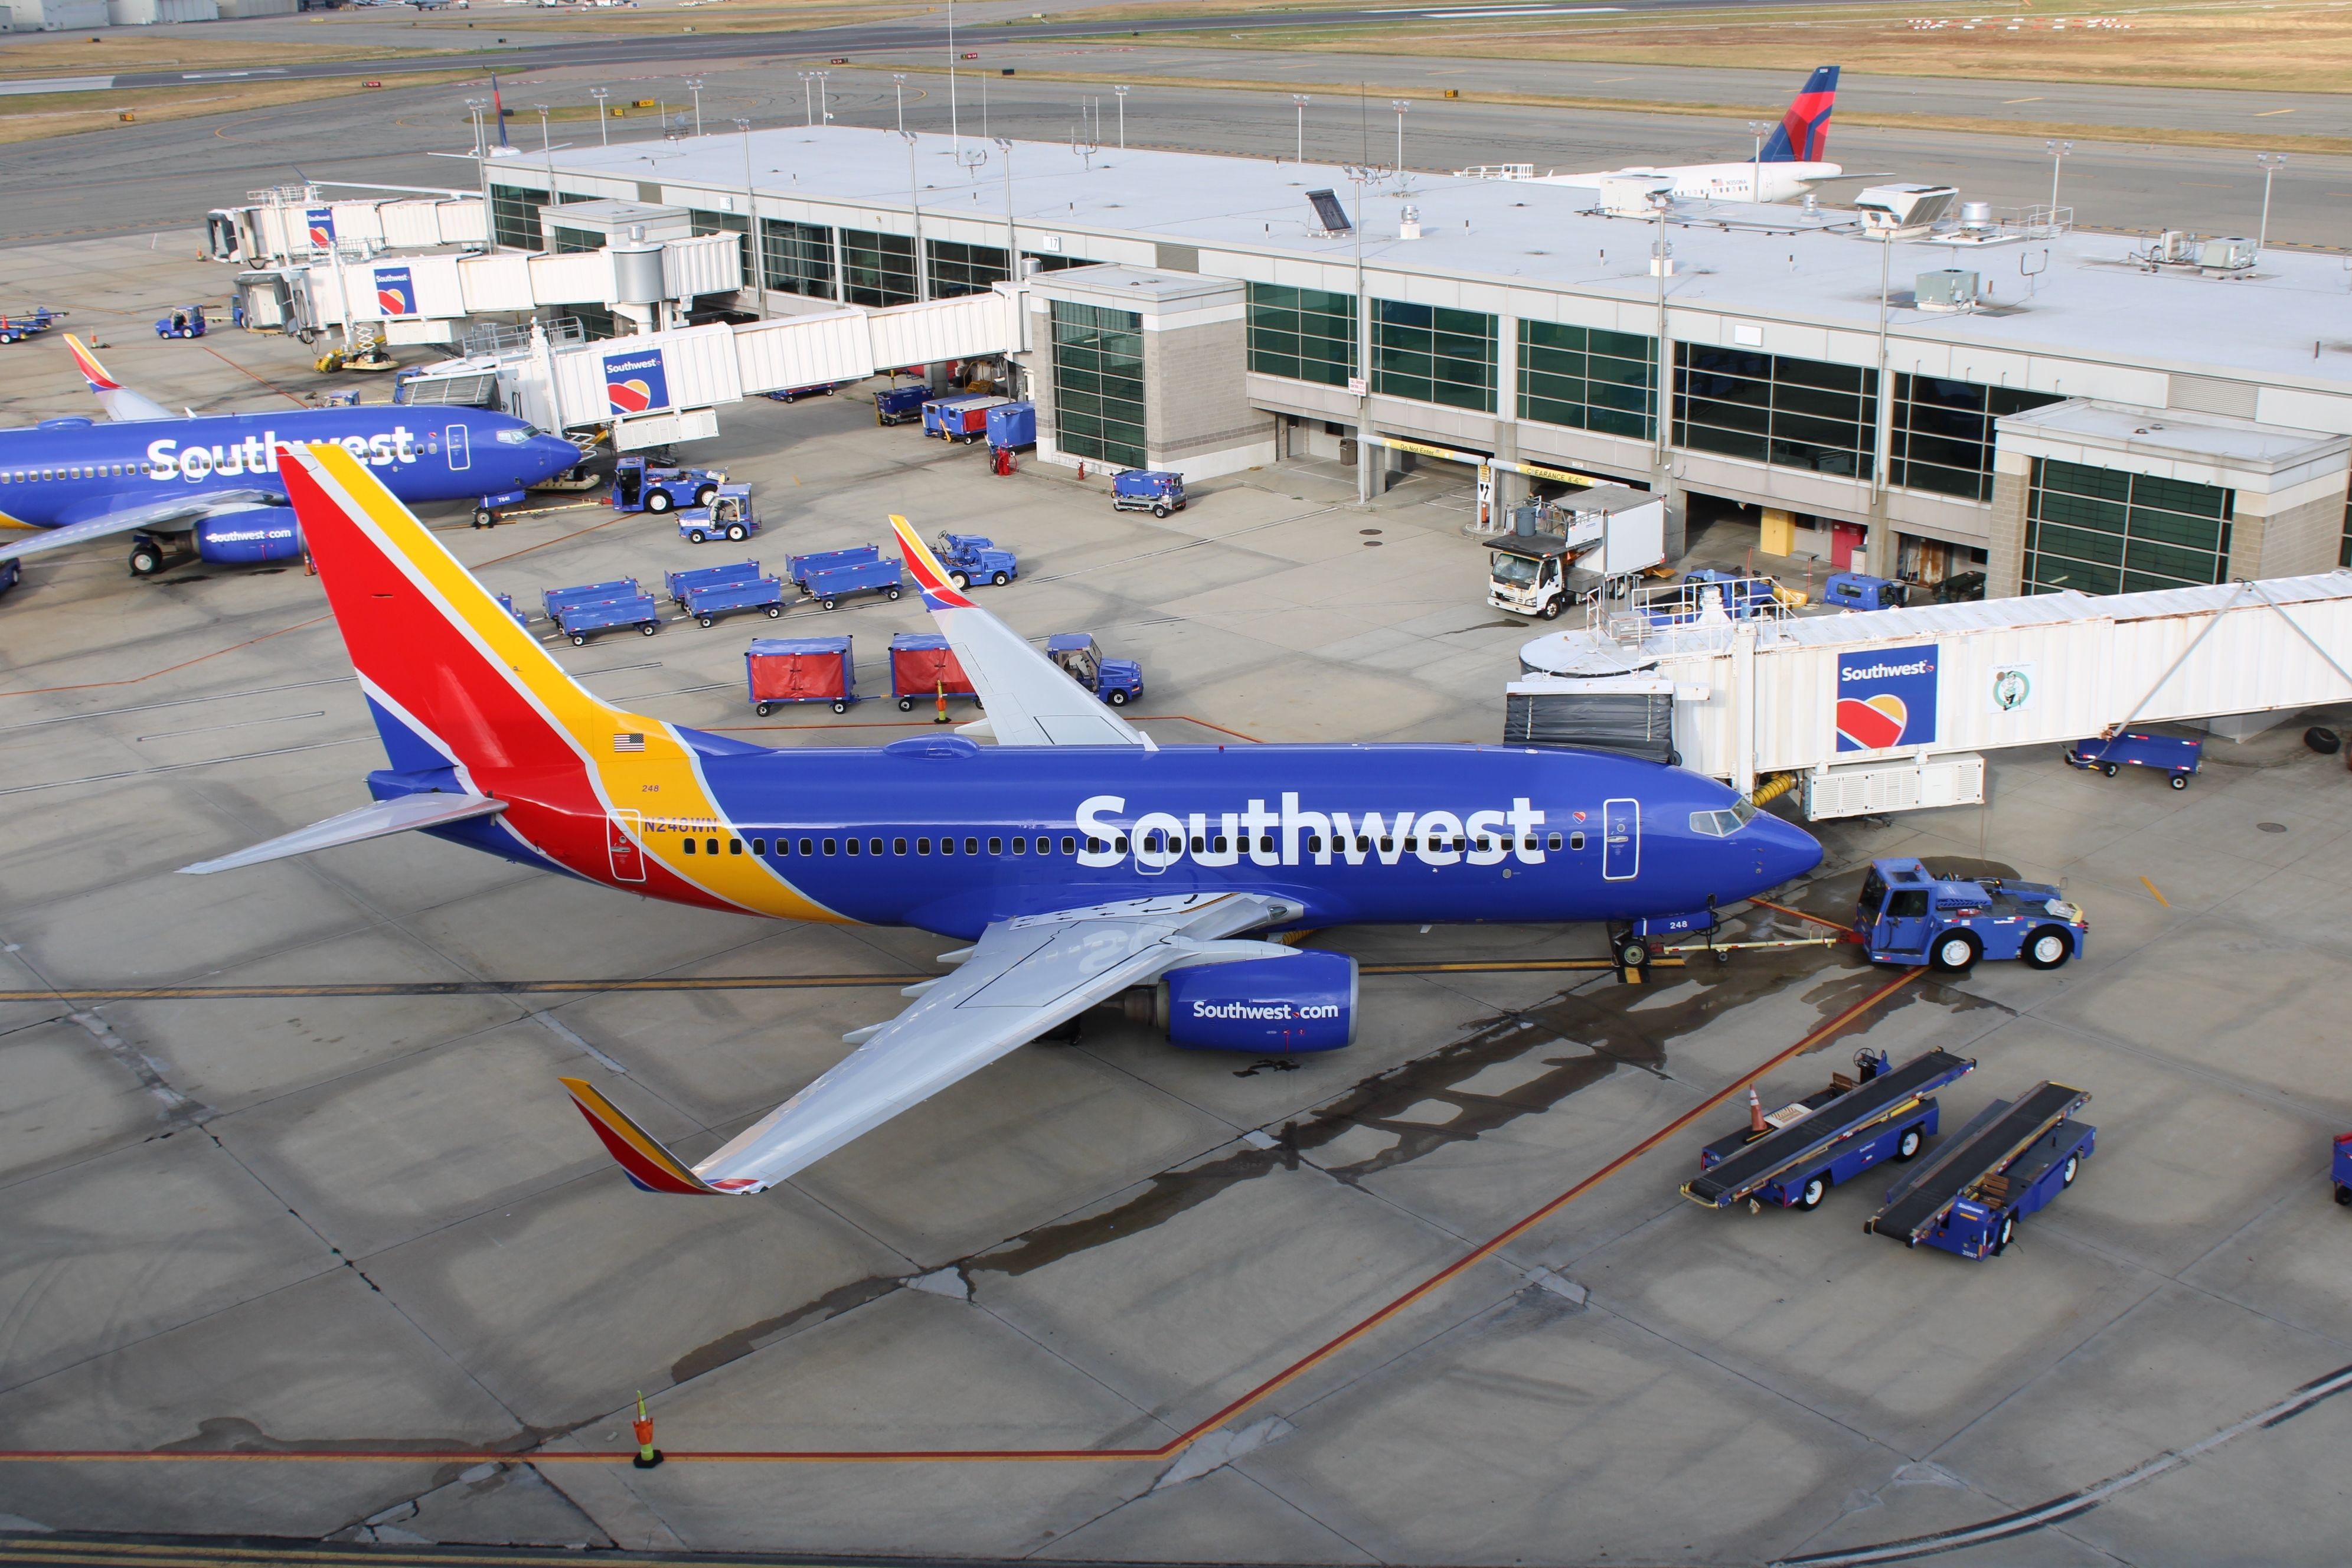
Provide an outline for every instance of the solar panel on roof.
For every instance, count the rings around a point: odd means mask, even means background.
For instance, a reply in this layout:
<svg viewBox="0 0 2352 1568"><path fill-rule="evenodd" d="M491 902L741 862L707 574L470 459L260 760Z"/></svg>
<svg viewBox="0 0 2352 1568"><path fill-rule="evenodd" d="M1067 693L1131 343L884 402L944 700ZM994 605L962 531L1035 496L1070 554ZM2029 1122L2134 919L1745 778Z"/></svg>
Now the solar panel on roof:
<svg viewBox="0 0 2352 1568"><path fill-rule="evenodd" d="M1307 192L1307 197L1314 208L1321 227L1326 233L1341 234L1352 232L1353 225L1331 188Z"/></svg>

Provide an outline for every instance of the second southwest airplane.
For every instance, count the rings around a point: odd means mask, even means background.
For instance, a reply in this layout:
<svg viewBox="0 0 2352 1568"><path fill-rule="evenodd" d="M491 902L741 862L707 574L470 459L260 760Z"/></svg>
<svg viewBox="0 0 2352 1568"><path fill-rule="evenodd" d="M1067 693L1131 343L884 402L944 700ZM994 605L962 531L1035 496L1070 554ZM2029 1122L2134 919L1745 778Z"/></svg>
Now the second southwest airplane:
<svg viewBox="0 0 2352 1568"><path fill-rule="evenodd" d="M1354 1037L1355 961L1246 935L1353 923L1621 921L1695 911L1769 889L1819 863L1816 841L1697 773L1606 752L1456 744L1158 746L1078 687L1013 631L956 590L905 519L891 520L926 603L984 701L986 747L961 734L912 738L875 749L769 748L617 710L580 687L371 473L341 447L281 447L279 467L391 763L366 780L376 804L187 870L210 873L409 829L654 899L789 920L907 925L966 942L898 1016L847 1036L852 1053L706 1159L687 1165L584 1080L564 1080L594 1130L634 1182L651 1192L759 1193L1080 1012L1145 986L1176 1044L1259 1052L1329 1048Z"/></svg>

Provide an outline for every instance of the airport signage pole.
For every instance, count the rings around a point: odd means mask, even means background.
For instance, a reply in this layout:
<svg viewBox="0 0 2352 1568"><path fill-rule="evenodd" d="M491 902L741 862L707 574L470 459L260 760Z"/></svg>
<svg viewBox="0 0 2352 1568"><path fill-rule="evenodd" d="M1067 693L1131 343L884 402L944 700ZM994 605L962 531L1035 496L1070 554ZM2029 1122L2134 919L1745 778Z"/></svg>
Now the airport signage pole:
<svg viewBox="0 0 2352 1568"><path fill-rule="evenodd" d="M1359 505L1369 505L1372 499L1372 433L1369 426L1370 351L1370 316L1363 257L1362 239L1365 195L1372 172L1369 167L1350 166L1345 172L1354 185L1355 207L1349 216L1354 245L1355 289L1355 339L1354 374L1350 387L1357 403L1357 483Z"/></svg>
<svg viewBox="0 0 2352 1568"><path fill-rule="evenodd" d="M764 240L757 210L753 177L751 135L751 122L749 118L737 118L734 122L741 132L745 172L745 187L747 228L750 234L756 310L761 320L767 318L764 293Z"/></svg>
<svg viewBox="0 0 2352 1568"><path fill-rule="evenodd" d="M1024 277L1015 227L1012 165L1013 142L1008 138L993 138L995 143L1003 154L1005 179L1005 206L1007 273L1009 280L1017 284Z"/></svg>
<svg viewBox="0 0 2352 1568"><path fill-rule="evenodd" d="M2271 205L2272 186L2273 176L2287 163L2287 155L2283 153L2257 153L2257 163L2263 168L2264 179L2261 218L2258 232L2256 254L2258 258L2266 246L2267 226Z"/></svg>
<svg viewBox="0 0 2352 1568"><path fill-rule="evenodd" d="M1293 93L1292 98L1297 110L1297 161L1303 164L1304 159L1304 109L1310 100L1310 95Z"/></svg>

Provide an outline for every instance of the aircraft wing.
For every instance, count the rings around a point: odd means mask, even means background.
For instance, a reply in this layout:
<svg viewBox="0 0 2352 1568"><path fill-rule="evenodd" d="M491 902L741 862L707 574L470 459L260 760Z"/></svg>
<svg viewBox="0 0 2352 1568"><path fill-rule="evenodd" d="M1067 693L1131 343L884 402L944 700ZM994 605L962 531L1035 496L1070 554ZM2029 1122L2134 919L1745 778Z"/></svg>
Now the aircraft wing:
<svg viewBox="0 0 2352 1568"><path fill-rule="evenodd" d="M243 489L214 492L130 506L37 532L0 548L1 562L138 530L180 532L211 517L268 507L283 507L283 499L271 492Z"/></svg>
<svg viewBox="0 0 2352 1568"><path fill-rule="evenodd" d="M180 874L206 875L415 829L446 826L506 810L506 802L476 795L435 793L402 795L371 804L224 857L180 868Z"/></svg>
<svg viewBox="0 0 2352 1568"><path fill-rule="evenodd" d="M1227 939L1236 932L1297 918L1299 906L1263 895L1201 893L1119 902L994 922L971 948L942 957L961 963L950 974L907 988L919 998L895 1019L847 1036L857 1049L708 1158L689 1167L675 1157L584 1079L562 1079L582 1112L634 1183L650 1192L687 1194L749 1194L767 1189L1055 1026L1132 986L1188 964L1284 956L1297 951L1276 942Z"/></svg>
<svg viewBox="0 0 2352 1568"><path fill-rule="evenodd" d="M171 411L150 398L114 381L88 347L70 332L64 339L79 371L110 420L126 422L174 418Z"/></svg>
<svg viewBox="0 0 2352 1568"><path fill-rule="evenodd" d="M1001 744L1010 746L1128 745L1157 750L1149 737L1117 716L1024 638L957 589L906 518L893 514L889 520L901 545L907 569L916 579L925 603L977 691L988 718L963 730L991 734Z"/></svg>

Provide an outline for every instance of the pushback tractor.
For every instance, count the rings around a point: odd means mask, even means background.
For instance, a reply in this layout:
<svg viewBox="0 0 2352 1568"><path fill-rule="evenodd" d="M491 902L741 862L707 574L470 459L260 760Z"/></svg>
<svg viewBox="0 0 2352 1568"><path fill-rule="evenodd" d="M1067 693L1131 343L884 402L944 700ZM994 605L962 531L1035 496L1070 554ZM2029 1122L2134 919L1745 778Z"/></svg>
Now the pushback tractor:
<svg viewBox="0 0 2352 1568"><path fill-rule="evenodd" d="M1916 857L1874 859L1861 892L1855 927L1872 963L1928 966L1943 972L1965 972L1979 960L2021 960L2032 969L2055 970L2084 952L2088 921L2079 907L2063 899L2057 887L1993 877L1951 878L1936 876Z"/></svg>

